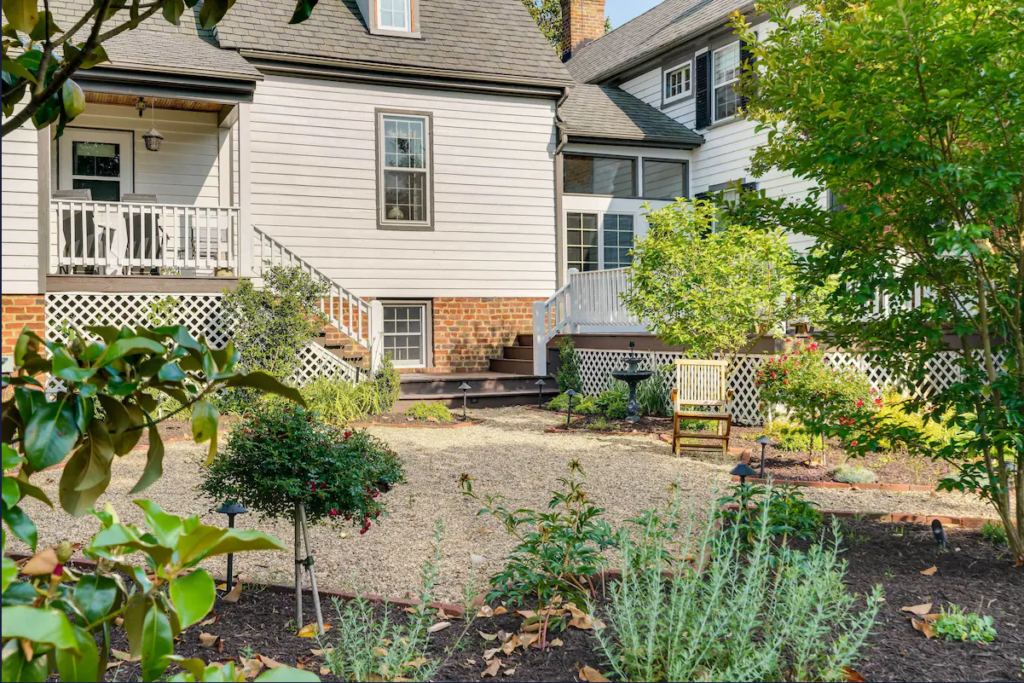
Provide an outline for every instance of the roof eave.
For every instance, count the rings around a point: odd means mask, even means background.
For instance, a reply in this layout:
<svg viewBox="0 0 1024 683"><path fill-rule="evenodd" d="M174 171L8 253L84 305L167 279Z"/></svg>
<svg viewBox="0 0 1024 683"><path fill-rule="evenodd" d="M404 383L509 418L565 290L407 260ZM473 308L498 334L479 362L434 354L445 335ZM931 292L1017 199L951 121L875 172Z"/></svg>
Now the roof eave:
<svg viewBox="0 0 1024 683"><path fill-rule="evenodd" d="M624 146L655 147L665 149L693 150L703 145L704 139L701 135L698 140L693 138L654 136L637 136L614 135L575 131L567 131L569 143L584 144L592 144Z"/></svg>

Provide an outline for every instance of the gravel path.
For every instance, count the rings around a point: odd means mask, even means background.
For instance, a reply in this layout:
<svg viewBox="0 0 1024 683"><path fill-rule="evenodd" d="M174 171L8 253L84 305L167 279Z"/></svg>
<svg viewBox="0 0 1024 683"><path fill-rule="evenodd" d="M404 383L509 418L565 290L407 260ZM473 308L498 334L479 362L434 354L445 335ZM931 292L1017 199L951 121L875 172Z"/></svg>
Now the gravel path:
<svg viewBox="0 0 1024 683"><path fill-rule="evenodd" d="M588 474L588 491L613 525L666 501L668 487L677 480L685 498L704 511L720 491L728 487L731 462L672 457L669 446L651 437L543 434L543 428L557 423L556 417L519 407L476 411L473 415L488 420L478 427L444 430L372 428L373 432L389 442L405 461L408 482L386 495L393 512L362 537L354 529L311 528L319 586L399 596L416 589L420 565L429 554L435 520L441 519L446 529L438 599L457 600L471 579L479 590L512 546L493 519L475 516L478 505L461 495L457 482L462 472L474 477L477 492L506 495L508 507L544 507L570 459L579 459ZM163 478L140 496L128 495L146 463L144 453L134 453L115 462L113 482L97 507L109 501L125 521L141 523L143 514L129 500L142 496L157 501L166 511L183 516L200 512L205 522L224 525L225 517L208 512L212 506L196 494L206 447L182 443L168 446ZM990 508L978 499L955 494L902 493L805 489L805 494L827 509L991 517ZM66 538L84 542L98 527L93 517L73 520L30 500L25 507L38 526L41 548ZM289 552L244 554L236 558L236 569L250 580L290 583L294 562ZM260 522L255 514L239 517L239 528L259 527L290 545L294 533L289 522ZM33 477L56 501L59 470ZM470 554L486 557L487 561L472 568ZM223 572L223 559L209 567L219 574Z"/></svg>

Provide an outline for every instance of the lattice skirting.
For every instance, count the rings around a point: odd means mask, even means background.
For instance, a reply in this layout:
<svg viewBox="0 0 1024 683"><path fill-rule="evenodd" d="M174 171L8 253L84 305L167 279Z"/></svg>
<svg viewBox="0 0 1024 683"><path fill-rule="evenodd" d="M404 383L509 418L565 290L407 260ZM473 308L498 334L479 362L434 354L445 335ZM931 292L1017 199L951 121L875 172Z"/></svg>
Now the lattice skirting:
<svg viewBox="0 0 1024 683"><path fill-rule="evenodd" d="M729 387L734 396L730 409L736 423L743 425L760 425L765 423L765 411L760 408L759 390L754 383L756 372L769 356L751 356L744 360L730 378ZM596 395L607 389L612 382L611 371L625 368L624 358L631 352L620 351L579 349L584 394ZM901 388L916 397L927 397L950 386L961 378L955 352L947 352L931 363L929 374L919 385ZM899 385L897 381L885 368L872 362L876 358L870 354L835 352L826 355L826 361L843 368L855 368L865 373L874 388L881 391L886 387ZM667 352L637 352L644 360L639 367L653 370L672 363L677 359L684 358L686 354ZM653 376L652 381L662 378L664 392L669 393L673 388L674 377L671 373ZM998 359L1001 365L1006 360L1005 356Z"/></svg>
<svg viewBox="0 0 1024 683"><path fill-rule="evenodd" d="M231 337L231 324L223 311L223 294L183 294L161 295L139 294L53 293L46 295L45 327L47 339L66 342L71 331L84 335L85 328L98 325L125 326L183 324L197 338L204 337L213 348L224 348ZM301 386L319 376L328 376L350 382L357 381L357 369L314 342L300 352L300 367L292 378L293 383Z"/></svg>

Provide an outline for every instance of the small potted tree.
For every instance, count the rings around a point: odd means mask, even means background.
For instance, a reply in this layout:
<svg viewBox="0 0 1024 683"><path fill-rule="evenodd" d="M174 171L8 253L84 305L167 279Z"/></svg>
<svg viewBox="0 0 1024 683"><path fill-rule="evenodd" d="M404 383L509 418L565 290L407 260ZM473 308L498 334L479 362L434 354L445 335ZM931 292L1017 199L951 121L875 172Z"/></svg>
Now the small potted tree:
<svg viewBox="0 0 1024 683"><path fill-rule="evenodd" d="M267 401L257 405L231 434L225 451L207 471L201 490L214 501L233 500L258 513L265 519L293 518L295 527L295 555L296 621L302 627L302 570L308 571L313 595L319 633L324 632L306 524L324 523L359 525L361 534L366 533L385 510L381 495L403 480L403 467L397 455L381 441L365 432L338 428L325 421L317 414L280 401Z"/></svg>

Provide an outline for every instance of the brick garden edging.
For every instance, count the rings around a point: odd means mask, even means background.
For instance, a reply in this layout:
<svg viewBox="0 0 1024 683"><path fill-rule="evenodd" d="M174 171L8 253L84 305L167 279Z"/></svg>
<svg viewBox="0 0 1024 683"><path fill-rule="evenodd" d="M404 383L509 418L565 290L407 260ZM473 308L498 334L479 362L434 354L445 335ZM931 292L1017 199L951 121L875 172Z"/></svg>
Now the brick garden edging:
<svg viewBox="0 0 1024 683"><path fill-rule="evenodd" d="M429 423L418 423L414 422L401 424L381 423L376 422L368 423L352 423L347 426L353 428L369 428L373 427L392 428L433 429L451 429L471 427L487 422L483 419L470 419L464 422L456 422L451 424Z"/></svg>

